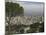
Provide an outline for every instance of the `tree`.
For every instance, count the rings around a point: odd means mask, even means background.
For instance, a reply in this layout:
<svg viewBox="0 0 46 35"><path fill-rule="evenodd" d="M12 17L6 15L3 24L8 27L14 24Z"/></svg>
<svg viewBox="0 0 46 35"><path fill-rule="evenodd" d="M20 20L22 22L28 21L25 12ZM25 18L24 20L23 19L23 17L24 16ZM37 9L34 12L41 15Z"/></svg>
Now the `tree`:
<svg viewBox="0 0 46 35"><path fill-rule="evenodd" d="M20 15L24 13L23 10L24 12L23 6L22 8L19 4L10 2L6 2L6 6L5 4L6 8L5 6L6 10L6 16L10 16L9 15L13 16Z"/></svg>
<svg viewBox="0 0 46 35"><path fill-rule="evenodd" d="M10 23L11 17L18 15L24 14L23 13L24 10L23 7L22 8L19 4L10 2L6 2L5 6L6 12L6 17L9 17L8 25L9 27L9 35L10 33Z"/></svg>
<svg viewBox="0 0 46 35"><path fill-rule="evenodd" d="M44 32L44 22L43 22L39 25L41 25L39 32Z"/></svg>
<svg viewBox="0 0 46 35"><path fill-rule="evenodd" d="M30 25L30 32L32 33L36 33L37 29L39 29L39 27L40 23L38 22L36 23L34 23Z"/></svg>

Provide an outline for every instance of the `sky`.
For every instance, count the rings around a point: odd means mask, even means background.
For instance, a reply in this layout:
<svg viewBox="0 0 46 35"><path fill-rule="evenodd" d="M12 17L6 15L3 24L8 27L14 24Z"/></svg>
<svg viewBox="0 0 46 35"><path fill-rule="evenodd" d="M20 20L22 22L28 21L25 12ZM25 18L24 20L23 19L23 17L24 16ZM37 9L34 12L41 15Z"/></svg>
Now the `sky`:
<svg viewBox="0 0 46 35"><path fill-rule="evenodd" d="M27 16L43 16L43 10L44 12L43 7L43 3L37 2L18 2L20 5L21 6L24 8L24 15Z"/></svg>
<svg viewBox="0 0 46 35"><path fill-rule="evenodd" d="M33 2L31 1L31 2L26 2L26 1L25 2L16 2L16 0L12 0L12 2L20 4L20 6L22 6L24 8L24 14L25 16L43 16L43 12L45 11L43 10L44 7L43 5L43 2L34 2L34 1ZM11 1L11 0L10 0ZM38 0L37 1L38 1Z"/></svg>

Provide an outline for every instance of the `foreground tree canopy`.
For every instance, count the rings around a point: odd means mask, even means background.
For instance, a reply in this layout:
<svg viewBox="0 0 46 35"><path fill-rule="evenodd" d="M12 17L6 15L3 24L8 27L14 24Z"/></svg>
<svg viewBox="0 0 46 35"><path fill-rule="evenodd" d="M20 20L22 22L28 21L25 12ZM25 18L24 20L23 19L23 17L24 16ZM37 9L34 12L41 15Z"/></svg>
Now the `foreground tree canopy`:
<svg viewBox="0 0 46 35"><path fill-rule="evenodd" d="M19 4L10 2L6 2L5 6L6 12L6 16L14 16L18 15L23 14L24 8L23 10L23 6L22 8Z"/></svg>

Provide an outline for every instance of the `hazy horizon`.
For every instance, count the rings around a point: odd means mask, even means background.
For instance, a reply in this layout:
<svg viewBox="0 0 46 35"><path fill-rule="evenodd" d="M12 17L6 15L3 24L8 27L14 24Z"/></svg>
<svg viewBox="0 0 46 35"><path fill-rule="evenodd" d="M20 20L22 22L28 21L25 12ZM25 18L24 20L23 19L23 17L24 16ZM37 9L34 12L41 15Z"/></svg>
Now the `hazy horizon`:
<svg viewBox="0 0 46 35"><path fill-rule="evenodd" d="M22 2L24 1L20 2L17 2L13 1L13 3L17 3L20 4L20 7L21 5L24 9L24 16L43 16L44 14L44 3L40 2L42 3L38 2Z"/></svg>
<svg viewBox="0 0 46 35"><path fill-rule="evenodd" d="M20 4L20 7L21 5L24 9L24 15L27 16L43 16L44 12L43 14L44 10L44 6L43 3L42 3L30 2L31 3L27 2L18 2L16 3Z"/></svg>

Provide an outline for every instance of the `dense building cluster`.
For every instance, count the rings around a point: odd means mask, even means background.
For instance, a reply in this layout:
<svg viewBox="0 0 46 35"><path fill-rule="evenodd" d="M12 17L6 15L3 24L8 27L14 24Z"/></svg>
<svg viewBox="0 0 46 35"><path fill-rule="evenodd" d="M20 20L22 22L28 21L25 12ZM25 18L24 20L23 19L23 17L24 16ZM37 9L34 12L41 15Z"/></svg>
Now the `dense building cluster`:
<svg viewBox="0 0 46 35"><path fill-rule="evenodd" d="M43 31L44 27L44 17L40 16L17 16L15 17L11 17L10 23L10 27L11 31L10 33L32 33L39 32L43 32L44 30ZM6 27L6 32L8 32L9 26L8 27L9 23L8 25L9 18L7 16L6 21L6 25L5 23Z"/></svg>
<svg viewBox="0 0 46 35"><path fill-rule="evenodd" d="M31 17L27 16L17 16L15 17L11 17L10 23L11 25L18 24L28 25L38 22L43 22L44 20L45 19L41 16L29 16ZM7 16L6 20L6 25L8 22L7 21L9 21L9 18Z"/></svg>

